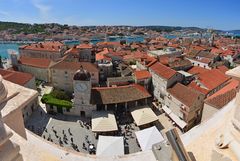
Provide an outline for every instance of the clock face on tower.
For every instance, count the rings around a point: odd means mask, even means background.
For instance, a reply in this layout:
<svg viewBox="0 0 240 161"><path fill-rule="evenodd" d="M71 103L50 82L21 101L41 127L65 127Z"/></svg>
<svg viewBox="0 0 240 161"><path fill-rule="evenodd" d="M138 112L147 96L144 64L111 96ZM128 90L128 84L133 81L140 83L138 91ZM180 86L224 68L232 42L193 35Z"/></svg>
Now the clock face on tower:
<svg viewBox="0 0 240 161"><path fill-rule="evenodd" d="M80 83L76 85L76 90L79 92L83 92L87 90L87 85L83 83Z"/></svg>

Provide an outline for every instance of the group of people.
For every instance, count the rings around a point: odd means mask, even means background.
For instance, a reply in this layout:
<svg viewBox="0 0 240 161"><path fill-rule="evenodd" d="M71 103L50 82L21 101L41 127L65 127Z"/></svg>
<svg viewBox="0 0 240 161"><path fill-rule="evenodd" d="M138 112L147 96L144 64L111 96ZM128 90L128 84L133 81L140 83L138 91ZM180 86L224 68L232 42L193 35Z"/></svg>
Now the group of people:
<svg viewBox="0 0 240 161"><path fill-rule="evenodd" d="M85 137L85 141L88 145L88 149L85 143L83 141L83 149L87 151L91 154L95 154L96 153L96 149L94 145L95 144L92 144L90 140L89 141L87 134Z"/></svg>
<svg viewBox="0 0 240 161"><path fill-rule="evenodd" d="M58 139L58 142L60 146L63 146L65 144L70 144L73 149L79 152L78 145L74 143L74 141L73 137L72 137L69 139L68 140L67 133L71 136L73 136L72 132L71 131L69 127L67 131L63 130L62 129L62 133L63 137L60 136L62 135L58 133L54 128L54 126L52 126L52 130L56 139ZM53 142L52 136L49 132L47 139L45 135L43 135L43 138L48 140L49 141ZM44 131L46 132L44 133L48 133L47 127Z"/></svg>
<svg viewBox="0 0 240 161"><path fill-rule="evenodd" d="M70 128L69 128L66 130L63 129L62 132L58 132L55 128L53 125L51 129L54 134L53 136L52 134L47 128L44 130L45 134L41 136L43 137L43 138L48 140L49 141L53 142L53 137L55 137L55 140L58 140L59 145L62 146L69 144L75 150L79 152L79 147L78 145L74 143L74 141L73 137L70 136L74 136L73 135ZM94 144L90 141L88 136L86 135L84 139L85 139L82 145L82 149L86 150L87 151L91 154L95 154L96 153L96 149ZM68 137L69 135L70 137L70 138ZM83 126L85 126L84 124ZM46 135L47 134L49 135Z"/></svg>

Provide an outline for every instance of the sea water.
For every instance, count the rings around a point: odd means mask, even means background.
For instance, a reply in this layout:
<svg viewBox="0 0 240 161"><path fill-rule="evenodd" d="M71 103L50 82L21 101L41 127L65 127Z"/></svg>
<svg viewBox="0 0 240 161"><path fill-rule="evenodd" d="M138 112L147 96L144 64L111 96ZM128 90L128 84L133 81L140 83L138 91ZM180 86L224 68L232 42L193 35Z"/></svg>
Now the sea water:
<svg viewBox="0 0 240 161"><path fill-rule="evenodd" d="M9 56L9 50L10 52L12 51L16 52L18 54L19 52L18 47L19 49L19 44L1 44L0 42L0 56L3 58L7 58L8 60ZM123 37L119 37L114 40L107 40L110 41L118 41L125 40L129 43L136 42L143 42L144 40L144 36L138 36L130 37L127 36ZM77 45L81 42L77 41L68 41L70 42L65 42L66 45ZM92 40L91 43L95 44L99 42L104 41L99 39L100 40Z"/></svg>
<svg viewBox="0 0 240 161"><path fill-rule="evenodd" d="M17 44L0 44L0 56L3 58L9 58L9 52L13 51L17 53L19 53L18 49L19 47L19 45Z"/></svg>

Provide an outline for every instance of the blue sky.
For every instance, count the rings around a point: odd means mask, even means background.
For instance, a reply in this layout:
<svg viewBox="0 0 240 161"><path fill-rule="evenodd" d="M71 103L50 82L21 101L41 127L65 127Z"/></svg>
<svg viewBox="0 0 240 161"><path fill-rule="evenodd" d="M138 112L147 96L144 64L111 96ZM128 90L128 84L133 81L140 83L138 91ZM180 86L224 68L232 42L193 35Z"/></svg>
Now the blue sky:
<svg viewBox="0 0 240 161"><path fill-rule="evenodd" d="M223 29L227 30L234 29L240 29L240 0L0 0L0 21L9 21L33 23L44 23L55 22L63 24L78 25L159 25L182 26L195 26L207 28Z"/></svg>

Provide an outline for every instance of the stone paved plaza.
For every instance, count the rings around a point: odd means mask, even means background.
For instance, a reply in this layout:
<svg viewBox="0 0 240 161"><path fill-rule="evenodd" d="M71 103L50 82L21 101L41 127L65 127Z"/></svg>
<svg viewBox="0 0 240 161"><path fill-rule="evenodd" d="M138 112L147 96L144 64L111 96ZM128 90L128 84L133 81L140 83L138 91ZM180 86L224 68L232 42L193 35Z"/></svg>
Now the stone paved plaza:
<svg viewBox="0 0 240 161"><path fill-rule="evenodd" d="M78 116L69 116L60 114L56 114L52 115L46 113L45 105L41 103L41 96L45 93L49 93L52 89L52 87L46 86L40 86L41 90L39 97L39 108L35 111L33 113L25 124L26 128L47 140L64 147L72 149L81 152L85 153L89 153L89 145L92 144L96 149L97 145L97 140L94 133L91 130L90 124L91 120L86 118L82 118ZM116 120L117 120L119 130L115 136L123 136L124 140L125 154L133 153L141 151L141 149L137 142L135 131L141 130L133 122L132 118L130 114L126 115L123 115L122 112L117 112ZM172 125L166 117L163 117L163 114L160 115L157 110L155 112L159 118L160 123L164 124L162 127L158 128L162 133L165 136L165 129L168 129L172 127Z"/></svg>
<svg viewBox="0 0 240 161"><path fill-rule="evenodd" d="M74 116L68 116L60 114L52 115L46 114L44 110L40 107L38 110L34 111L30 118L25 124L26 128L37 134L41 136L47 140L59 145L78 151L85 153L89 153L89 144L93 144L96 149L97 146L97 141L94 134L91 130L91 128L89 125L90 119L80 119L80 117ZM124 140L125 154L139 152L141 149L137 143L136 136L134 132L140 130L139 128L132 123L127 124L127 128L125 124L119 125L119 131L115 136L124 136ZM64 141L64 134L66 135L65 138L66 138ZM69 132L70 129L70 134Z"/></svg>
<svg viewBox="0 0 240 161"><path fill-rule="evenodd" d="M65 147L74 149L74 150L83 152L88 153L89 145L92 144L95 148L97 144L97 140L95 138L94 133L92 133L90 129L88 129L84 126L80 126L80 122L75 122L65 121L53 119L51 118L48 123L42 135L42 137L48 140ZM64 134L66 139L64 141Z"/></svg>

